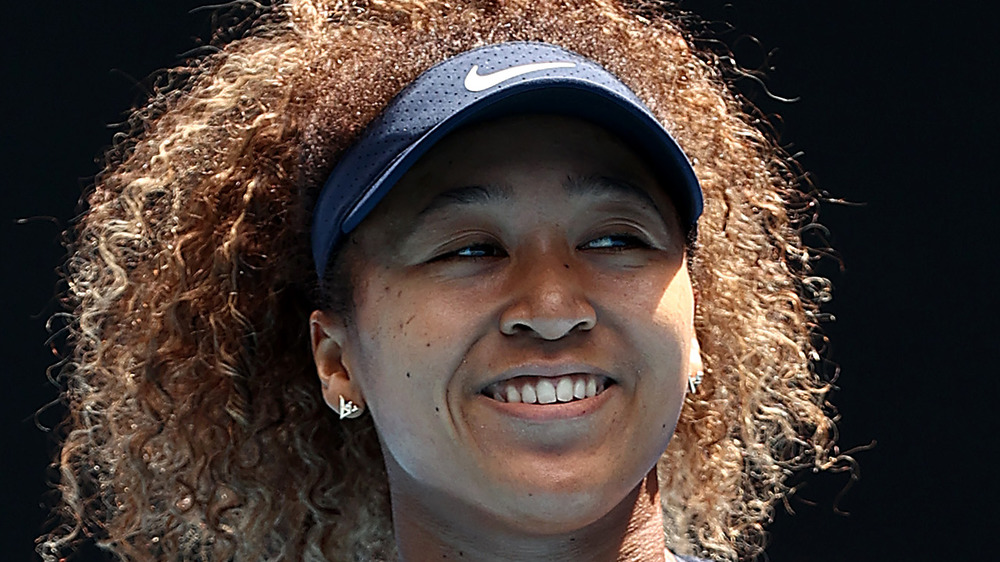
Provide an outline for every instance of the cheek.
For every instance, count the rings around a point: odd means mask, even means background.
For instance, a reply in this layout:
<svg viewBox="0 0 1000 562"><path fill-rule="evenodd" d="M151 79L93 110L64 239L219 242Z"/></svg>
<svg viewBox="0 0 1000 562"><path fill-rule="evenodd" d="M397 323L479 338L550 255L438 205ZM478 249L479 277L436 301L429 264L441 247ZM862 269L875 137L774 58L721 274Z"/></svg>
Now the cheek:
<svg viewBox="0 0 1000 562"><path fill-rule="evenodd" d="M368 314L366 319L359 323L362 361L358 375L386 457L405 473L418 480L432 482L443 469L438 459L454 457L449 451L455 436L448 421L447 386L454 361L442 339L432 328L441 323L415 303L420 299L407 299L404 291L402 300L386 299L385 304L394 304L392 313L384 313L377 316Z"/></svg>
<svg viewBox="0 0 1000 562"><path fill-rule="evenodd" d="M642 426L648 428L647 438L666 441L672 434L682 406L689 372L690 348L694 333L694 299L686 268L682 267L672 275L644 276L632 280L618 293L625 295L619 314L621 329L634 344L640 374L638 381L637 407L643 420Z"/></svg>
<svg viewBox="0 0 1000 562"><path fill-rule="evenodd" d="M351 374L356 377L364 392L366 400L375 410L379 403L389 400L413 378L413 374L408 370L418 346L413 334L420 330L414 324L419 311L412 310L413 302L390 283L379 279L374 279L359 287L355 297L354 328L349 356Z"/></svg>
<svg viewBox="0 0 1000 562"><path fill-rule="evenodd" d="M628 326L630 330L637 330L646 334L633 334L638 338L661 344L681 340L686 346L693 334L694 312L694 298L689 276L683 264L680 268L664 267L637 271L634 275L602 275L597 281L594 294L601 294L601 307L607 310L609 316Z"/></svg>
<svg viewBox="0 0 1000 562"><path fill-rule="evenodd" d="M455 325L455 319L447 316L448 307L428 300L426 291L387 281L368 283L367 292L356 301L353 369L380 430L392 431L391 427L420 425L422 419L435 416L442 411L443 389L461 356L450 351L455 339L452 329Z"/></svg>
<svg viewBox="0 0 1000 562"><path fill-rule="evenodd" d="M650 299L653 309L653 319L665 328L679 331L682 336L689 338L693 332L694 310L694 294L686 265L683 261L681 266L674 274L667 277L659 284L659 288L651 287Z"/></svg>
<svg viewBox="0 0 1000 562"><path fill-rule="evenodd" d="M694 307L693 292L685 271L684 274L676 276L661 294L652 314L653 331L658 333L659 346L661 350L661 357L665 364L670 366L670 379L679 390L671 395L683 395L684 385L689 374L690 350L694 336Z"/></svg>

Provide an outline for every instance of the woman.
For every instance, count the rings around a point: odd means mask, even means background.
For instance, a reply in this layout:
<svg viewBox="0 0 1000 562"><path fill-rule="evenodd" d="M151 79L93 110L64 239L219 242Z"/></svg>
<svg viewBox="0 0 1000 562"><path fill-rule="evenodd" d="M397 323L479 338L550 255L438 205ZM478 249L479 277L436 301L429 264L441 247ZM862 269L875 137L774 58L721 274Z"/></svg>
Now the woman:
<svg viewBox="0 0 1000 562"><path fill-rule="evenodd" d="M812 203L796 191L788 160L754 125L722 81L712 59L692 51L679 28L652 5L625 7L613 2L470 2L459 5L404 1L354 3L294 0L263 15L250 33L194 67L184 87L159 95L133 117L134 134L118 146L89 200L67 271L76 316L74 357L63 374L71 415L60 459L64 522L38 548L53 560L86 534L126 560L286 560L673 560L674 553L723 560L759 552L762 530L791 470L830 465L832 422L822 408L826 387L812 370L815 305L826 297L822 280L808 276L809 255L796 233Z"/></svg>

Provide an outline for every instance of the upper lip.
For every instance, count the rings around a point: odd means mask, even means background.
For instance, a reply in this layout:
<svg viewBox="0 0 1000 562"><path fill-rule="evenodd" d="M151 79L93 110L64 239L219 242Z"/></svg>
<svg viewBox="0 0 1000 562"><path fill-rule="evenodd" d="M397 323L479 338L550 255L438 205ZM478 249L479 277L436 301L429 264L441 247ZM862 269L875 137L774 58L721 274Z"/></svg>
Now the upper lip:
<svg viewBox="0 0 1000 562"><path fill-rule="evenodd" d="M480 392L490 386L499 382L522 376L547 377L552 378L569 375L588 374L603 376L614 382L618 382L610 373L593 365L581 363L526 363L509 368L482 384L479 389Z"/></svg>

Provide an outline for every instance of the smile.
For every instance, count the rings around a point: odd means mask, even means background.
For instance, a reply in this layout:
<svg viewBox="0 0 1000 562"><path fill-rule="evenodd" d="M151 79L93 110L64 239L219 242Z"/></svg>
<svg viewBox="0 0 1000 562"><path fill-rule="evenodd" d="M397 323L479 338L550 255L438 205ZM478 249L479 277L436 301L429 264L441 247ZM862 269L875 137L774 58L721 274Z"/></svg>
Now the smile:
<svg viewBox="0 0 1000 562"><path fill-rule="evenodd" d="M612 382L605 376L594 374L575 374L553 377L521 376L497 382L486 387L481 393L499 402L511 403L542 404L566 403L594 397L602 393Z"/></svg>

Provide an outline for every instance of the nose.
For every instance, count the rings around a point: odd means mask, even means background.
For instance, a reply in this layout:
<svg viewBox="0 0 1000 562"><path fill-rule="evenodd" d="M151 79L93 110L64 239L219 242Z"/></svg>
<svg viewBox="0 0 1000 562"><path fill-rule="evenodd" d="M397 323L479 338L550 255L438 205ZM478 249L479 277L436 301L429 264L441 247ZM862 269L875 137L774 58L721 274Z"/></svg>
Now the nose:
<svg viewBox="0 0 1000 562"><path fill-rule="evenodd" d="M585 293L583 280L578 270L581 266L571 267L568 262L556 256L548 256L533 259L517 272L511 282L515 298L500 315L501 332L506 335L526 334L546 340L557 340L575 331L590 331L596 324L596 312Z"/></svg>

